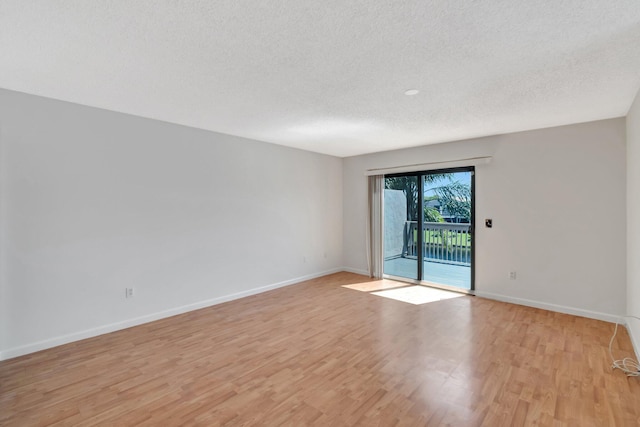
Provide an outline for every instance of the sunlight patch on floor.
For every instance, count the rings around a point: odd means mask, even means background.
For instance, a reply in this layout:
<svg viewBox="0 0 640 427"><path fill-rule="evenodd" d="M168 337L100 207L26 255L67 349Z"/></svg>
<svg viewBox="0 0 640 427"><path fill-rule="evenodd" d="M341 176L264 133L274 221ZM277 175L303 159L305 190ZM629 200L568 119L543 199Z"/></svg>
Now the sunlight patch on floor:
<svg viewBox="0 0 640 427"><path fill-rule="evenodd" d="M365 282L352 284L348 285L343 285L342 287L360 291L365 292L379 291L389 289L397 288L401 287L405 287L408 285L406 283L402 283L391 280L384 279L380 280L373 280Z"/></svg>
<svg viewBox="0 0 640 427"><path fill-rule="evenodd" d="M406 286L401 288L384 290L375 292L371 292L371 294L417 305L464 296L464 294L416 285L414 286Z"/></svg>

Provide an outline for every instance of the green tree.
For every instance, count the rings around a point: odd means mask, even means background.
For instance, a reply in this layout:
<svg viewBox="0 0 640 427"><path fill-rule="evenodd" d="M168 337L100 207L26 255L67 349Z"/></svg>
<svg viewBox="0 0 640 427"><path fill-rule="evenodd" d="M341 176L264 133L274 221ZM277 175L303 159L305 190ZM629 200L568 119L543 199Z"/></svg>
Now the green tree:
<svg viewBox="0 0 640 427"><path fill-rule="evenodd" d="M425 222L446 222L437 208L427 206L427 202L434 200L438 200L439 198L437 195L429 196L424 195L424 200L425 204L424 209L424 218L423 216Z"/></svg>
<svg viewBox="0 0 640 427"><path fill-rule="evenodd" d="M438 198L440 205L448 214L457 218L464 223L469 223L471 216L471 190L469 185L455 181L439 187L432 188Z"/></svg>
<svg viewBox="0 0 640 427"><path fill-rule="evenodd" d="M418 193L419 189L418 180L417 176L401 176L399 177L393 177L385 178L385 188L387 189L402 190L406 196L407 202L407 220L412 221L419 221ZM425 183L435 183L444 179L451 179L449 174L434 174L430 175L425 175L424 178Z"/></svg>

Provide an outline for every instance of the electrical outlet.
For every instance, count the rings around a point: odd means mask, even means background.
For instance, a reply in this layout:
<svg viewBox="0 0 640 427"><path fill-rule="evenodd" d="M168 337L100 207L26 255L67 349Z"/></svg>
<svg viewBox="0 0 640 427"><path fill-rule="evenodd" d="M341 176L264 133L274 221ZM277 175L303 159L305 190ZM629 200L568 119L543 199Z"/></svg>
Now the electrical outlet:
<svg viewBox="0 0 640 427"><path fill-rule="evenodd" d="M516 276L516 271L511 271L509 274L509 279L512 280L516 280L517 274Z"/></svg>
<svg viewBox="0 0 640 427"><path fill-rule="evenodd" d="M133 298L134 294L134 288L125 288L125 298Z"/></svg>

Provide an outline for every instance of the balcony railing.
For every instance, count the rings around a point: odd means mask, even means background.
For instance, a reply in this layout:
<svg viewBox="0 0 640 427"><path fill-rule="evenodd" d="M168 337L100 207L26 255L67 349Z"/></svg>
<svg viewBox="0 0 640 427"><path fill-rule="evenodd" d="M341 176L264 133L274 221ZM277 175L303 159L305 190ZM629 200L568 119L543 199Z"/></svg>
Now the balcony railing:
<svg viewBox="0 0 640 427"><path fill-rule="evenodd" d="M424 260L449 264L470 266L471 262L471 224L444 223L436 222L423 222L423 256ZM404 228L403 249L402 257L418 257L417 236L417 221L406 221Z"/></svg>

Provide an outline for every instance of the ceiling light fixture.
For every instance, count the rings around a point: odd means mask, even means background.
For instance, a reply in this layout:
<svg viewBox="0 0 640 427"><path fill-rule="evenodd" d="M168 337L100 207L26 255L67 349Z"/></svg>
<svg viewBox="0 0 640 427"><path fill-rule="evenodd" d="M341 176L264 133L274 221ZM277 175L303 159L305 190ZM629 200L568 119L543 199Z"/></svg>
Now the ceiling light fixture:
<svg viewBox="0 0 640 427"><path fill-rule="evenodd" d="M419 90L415 89L405 90L405 95L411 96L415 95L419 93Z"/></svg>

